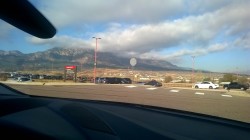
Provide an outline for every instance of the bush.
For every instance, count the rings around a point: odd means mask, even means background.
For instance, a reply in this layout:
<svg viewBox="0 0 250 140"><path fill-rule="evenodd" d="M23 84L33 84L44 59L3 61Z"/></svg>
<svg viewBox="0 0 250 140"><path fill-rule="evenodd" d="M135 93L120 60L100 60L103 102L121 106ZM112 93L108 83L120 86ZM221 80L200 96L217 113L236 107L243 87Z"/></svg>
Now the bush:
<svg viewBox="0 0 250 140"><path fill-rule="evenodd" d="M223 76L224 77L220 79L220 82L232 82L236 80L237 78L237 77L231 74L226 74Z"/></svg>
<svg viewBox="0 0 250 140"><path fill-rule="evenodd" d="M203 81L211 81L211 78L209 77L205 78L204 77Z"/></svg>
<svg viewBox="0 0 250 140"><path fill-rule="evenodd" d="M244 84L248 83L248 79L245 77L238 77L238 82L242 84Z"/></svg>
<svg viewBox="0 0 250 140"><path fill-rule="evenodd" d="M8 78L7 74L0 74L0 81L6 81Z"/></svg>
<svg viewBox="0 0 250 140"><path fill-rule="evenodd" d="M171 76L166 76L165 79L165 83L168 83L172 81L173 80Z"/></svg>

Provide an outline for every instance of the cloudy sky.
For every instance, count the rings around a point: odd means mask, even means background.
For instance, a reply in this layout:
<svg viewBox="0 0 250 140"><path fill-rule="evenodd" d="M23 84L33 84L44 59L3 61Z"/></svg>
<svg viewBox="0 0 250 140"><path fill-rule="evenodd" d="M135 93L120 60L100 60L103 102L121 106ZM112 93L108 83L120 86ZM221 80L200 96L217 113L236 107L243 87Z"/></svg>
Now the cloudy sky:
<svg viewBox="0 0 250 140"><path fill-rule="evenodd" d="M18 50L24 53L28 53L46 50L55 47L71 47L94 48L95 42L93 36L102 38L98 43L98 51L113 52L118 55L126 57L132 57L165 60L182 67L192 67L192 60L191 56L195 56L195 65L197 69L209 70L219 72L233 72L250 73L250 14L249 10L250 4L250 0L151 0L41 0L30 0L30 2L42 12L51 22L57 29L57 35L51 39L45 40L33 37L9 25L0 20L0 50Z"/></svg>

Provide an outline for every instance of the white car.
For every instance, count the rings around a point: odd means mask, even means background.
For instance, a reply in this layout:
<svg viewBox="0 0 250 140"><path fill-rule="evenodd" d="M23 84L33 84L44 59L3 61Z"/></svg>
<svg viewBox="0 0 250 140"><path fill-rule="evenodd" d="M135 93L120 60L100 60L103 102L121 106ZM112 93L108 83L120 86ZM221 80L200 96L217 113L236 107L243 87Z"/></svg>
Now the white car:
<svg viewBox="0 0 250 140"><path fill-rule="evenodd" d="M205 88L214 89L219 88L219 85L218 84L214 84L211 82L203 81L205 82L200 82L195 84L194 87L197 88Z"/></svg>

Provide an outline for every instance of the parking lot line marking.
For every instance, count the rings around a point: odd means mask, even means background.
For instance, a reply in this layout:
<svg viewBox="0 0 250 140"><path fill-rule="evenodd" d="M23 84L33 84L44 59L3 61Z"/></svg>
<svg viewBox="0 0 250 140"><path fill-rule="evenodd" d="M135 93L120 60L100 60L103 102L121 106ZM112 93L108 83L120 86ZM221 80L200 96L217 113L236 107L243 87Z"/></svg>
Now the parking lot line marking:
<svg viewBox="0 0 250 140"><path fill-rule="evenodd" d="M175 93L179 92L179 90L170 90L170 92L174 92Z"/></svg>
<svg viewBox="0 0 250 140"><path fill-rule="evenodd" d="M220 96L229 97L233 97L230 95L223 94Z"/></svg>
<svg viewBox="0 0 250 140"><path fill-rule="evenodd" d="M128 85L130 86L126 86L124 87L133 88L138 86L132 85Z"/></svg>
<svg viewBox="0 0 250 140"><path fill-rule="evenodd" d="M200 95L204 95L204 93L200 92L195 92L195 94Z"/></svg>
<svg viewBox="0 0 250 140"><path fill-rule="evenodd" d="M145 88L148 90L154 90L158 88L156 88Z"/></svg>

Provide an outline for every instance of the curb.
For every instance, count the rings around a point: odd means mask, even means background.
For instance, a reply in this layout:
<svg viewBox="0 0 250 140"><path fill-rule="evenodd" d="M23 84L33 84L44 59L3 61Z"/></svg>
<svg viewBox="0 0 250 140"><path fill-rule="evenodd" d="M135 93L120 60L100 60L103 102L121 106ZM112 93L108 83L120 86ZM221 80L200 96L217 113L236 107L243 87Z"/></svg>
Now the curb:
<svg viewBox="0 0 250 140"><path fill-rule="evenodd" d="M97 85L93 83L65 83L67 82L63 83L65 82L59 83L53 82L49 83L51 82L0 82L4 84L8 84L23 85Z"/></svg>

